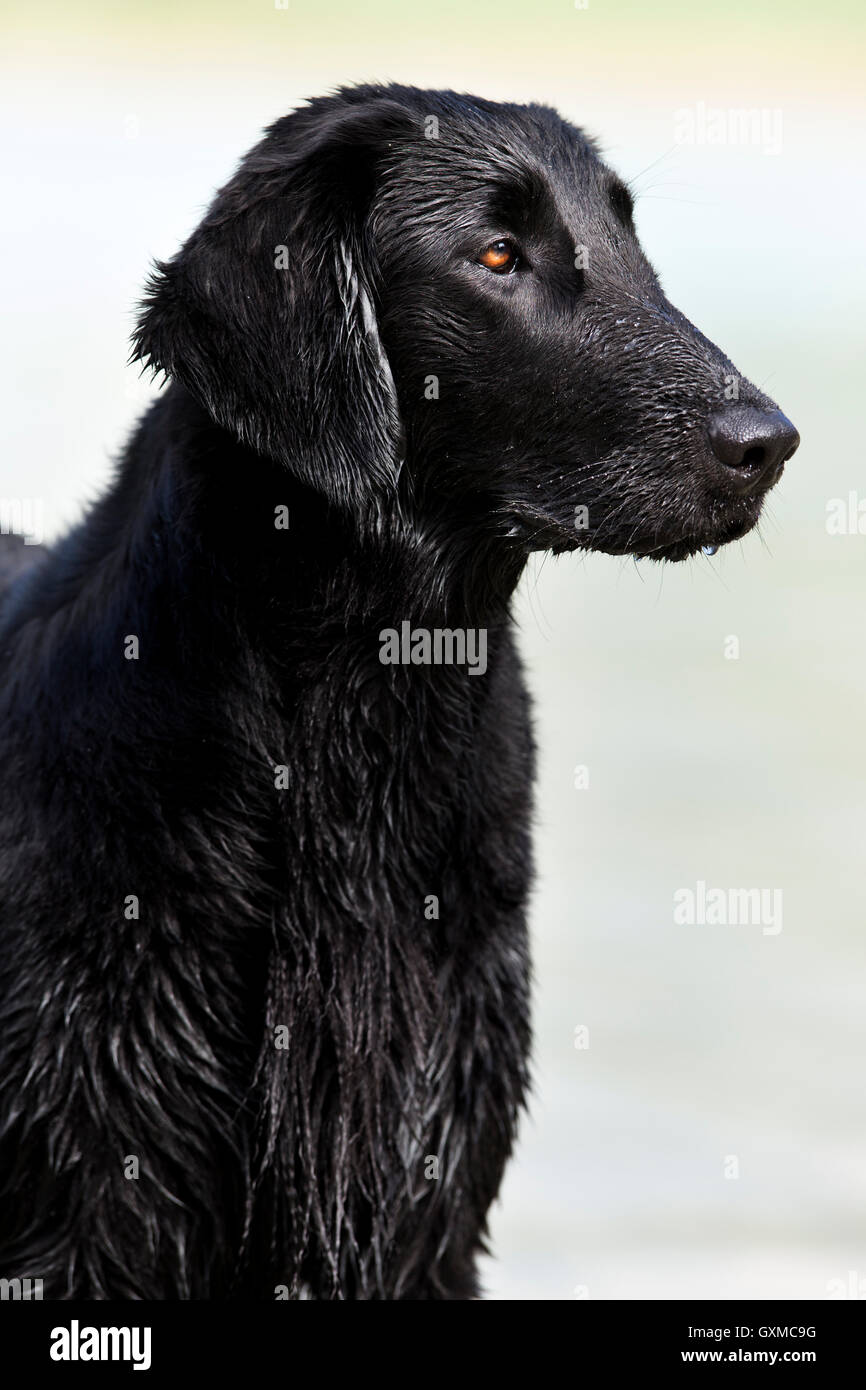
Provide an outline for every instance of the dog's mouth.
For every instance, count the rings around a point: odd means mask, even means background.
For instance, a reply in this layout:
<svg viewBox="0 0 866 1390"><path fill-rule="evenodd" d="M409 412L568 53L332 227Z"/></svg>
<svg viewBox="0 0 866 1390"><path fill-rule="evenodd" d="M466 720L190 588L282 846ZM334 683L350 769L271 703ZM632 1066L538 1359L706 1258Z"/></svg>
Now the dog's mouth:
<svg viewBox="0 0 866 1390"><path fill-rule="evenodd" d="M636 546L616 553L628 554L638 560L647 559L677 563L701 554L711 558L723 547L745 536L755 526L757 515L745 519L732 521L723 527L710 527L704 534L688 535L667 541L662 541L657 545Z"/></svg>
<svg viewBox="0 0 866 1390"><path fill-rule="evenodd" d="M551 513L532 504L516 503L508 508L508 537L524 545L531 551L547 550L557 554L580 550L674 563L700 555L712 557L724 546L742 538L755 526L760 513L760 506L751 505L724 519L708 517L705 526L677 534L672 527L668 533L639 538L625 528L615 534L599 533L568 525Z"/></svg>
<svg viewBox="0 0 866 1390"><path fill-rule="evenodd" d="M762 512L765 491L751 497L738 499L733 505L729 500L710 502L695 526L689 526L683 535L659 535L658 541L628 545L615 553L628 554L639 560L646 559L676 563L700 555L712 557L723 547L743 538L756 526Z"/></svg>

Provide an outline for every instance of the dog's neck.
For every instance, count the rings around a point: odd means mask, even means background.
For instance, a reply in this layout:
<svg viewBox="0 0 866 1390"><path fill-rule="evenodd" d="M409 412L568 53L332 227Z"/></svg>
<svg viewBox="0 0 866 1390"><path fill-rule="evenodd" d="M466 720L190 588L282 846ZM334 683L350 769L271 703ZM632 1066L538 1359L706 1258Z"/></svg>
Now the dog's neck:
<svg viewBox="0 0 866 1390"><path fill-rule="evenodd" d="M74 611L82 626L135 635L146 618L173 625L172 646L187 624L221 625L221 631L241 631L244 640L278 666L301 663L309 673L348 642L378 655L382 630L485 629L494 635L507 624L510 599L523 565L511 554L479 542L467 520L429 535L397 510L382 513L364 530L355 518L336 513L318 493L296 481L287 469L241 446L215 424L182 388L172 386L150 409L129 441L114 484L70 537L61 541L22 605L21 619ZM202 643L189 642L189 650L201 651Z"/></svg>
<svg viewBox="0 0 866 1390"><path fill-rule="evenodd" d="M213 422L182 388L172 387L152 409L162 419L145 418L131 444L119 483L127 489L140 486L140 469L150 469L150 504L142 497L143 513L136 524L139 542L149 546L147 511L153 513L152 532L168 541L182 537L190 557L197 551L200 564L211 571L211 584L224 584L242 601L252 601L251 619L257 627L271 613L278 622L328 619L371 628L409 622L414 626L496 627L507 620L509 604L525 560L510 547L482 540L468 515L427 530L393 499L374 505L363 518L332 508L321 494L297 481L287 468L241 446ZM167 423L172 444L153 465L154 448L150 435L165 438Z"/></svg>

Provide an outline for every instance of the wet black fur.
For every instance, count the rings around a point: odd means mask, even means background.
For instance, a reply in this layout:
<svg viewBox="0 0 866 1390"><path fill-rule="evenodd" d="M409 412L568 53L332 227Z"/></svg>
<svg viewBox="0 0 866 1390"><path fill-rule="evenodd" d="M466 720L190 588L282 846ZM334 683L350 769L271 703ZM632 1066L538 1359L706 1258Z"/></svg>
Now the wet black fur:
<svg viewBox="0 0 866 1390"><path fill-rule="evenodd" d="M0 1076L0 1277L43 1277L46 1298L274 1298L277 1286L320 1299L473 1298L476 1261L527 1089L529 971L526 934L532 741L508 603L531 550L588 547L677 558L747 531L761 502L733 495L710 465L704 425L734 367L667 302L633 232L630 197L581 133L544 107L504 106L450 93L359 87L319 100L273 125L177 256L156 271L140 318L135 353L170 380L135 432L109 491L67 537L45 552L2 538L8 580L0 612L0 913L2 917ZM486 627L489 669L382 665L379 632L407 620L417 627ZM524 255L513 275L497 277L477 262L483 247L506 235ZM741 378L740 399L767 402ZM125 659L128 636L138 636L139 660ZM274 526L277 508L289 507L289 530Z"/></svg>

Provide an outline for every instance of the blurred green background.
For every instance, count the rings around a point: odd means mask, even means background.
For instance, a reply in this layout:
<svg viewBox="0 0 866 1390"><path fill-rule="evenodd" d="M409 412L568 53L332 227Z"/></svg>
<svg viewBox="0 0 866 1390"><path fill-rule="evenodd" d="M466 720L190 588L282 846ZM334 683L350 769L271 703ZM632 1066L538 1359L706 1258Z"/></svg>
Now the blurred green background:
<svg viewBox="0 0 866 1390"><path fill-rule="evenodd" d="M757 534L713 558L665 569L597 556L536 563L517 604L542 753L536 813L539 876L532 915L536 974L535 1098L491 1225L496 1258L484 1263L490 1296L507 1299L726 1297L819 1299L866 1286L866 1140L864 988L866 645L862 636L866 535L827 533L827 504L866 495L859 419L863 310L864 7L850 3L624 3L620 0L451 3L150 3L7 6L1 71L4 185L2 400L4 443L0 497L43 498L47 531L65 526L106 480L110 460L153 389L125 364L133 309L151 258L171 254L262 126L300 101L346 81L391 80L550 103L600 139L609 161L636 187L638 230L672 300L796 421L803 440ZM783 890L784 928L674 925L673 893L696 884ZM709 140L709 114L759 110L775 138ZM684 111L708 139L682 142ZM589 787L575 789L575 767L588 768ZM739 639L739 659L725 658L730 636Z"/></svg>

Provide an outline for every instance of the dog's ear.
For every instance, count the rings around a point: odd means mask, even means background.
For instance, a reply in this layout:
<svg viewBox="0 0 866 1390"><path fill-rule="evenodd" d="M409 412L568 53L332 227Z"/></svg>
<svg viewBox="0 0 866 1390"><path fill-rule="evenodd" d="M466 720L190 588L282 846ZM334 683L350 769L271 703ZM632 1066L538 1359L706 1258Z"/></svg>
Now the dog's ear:
<svg viewBox="0 0 866 1390"><path fill-rule="evenodd" d="M393 488L400 462L401 427L391 371L378 335L375 312L376 268L366 223L378 168L393 141L410 128L410 115L399 105L384 98L359 104L305 108L275 123L217 197L201 224L173 260L158 265L147 289L133 345L133 357L183 384L218 423L246 445L282 463L337 504L357 510Z"/></svg>

